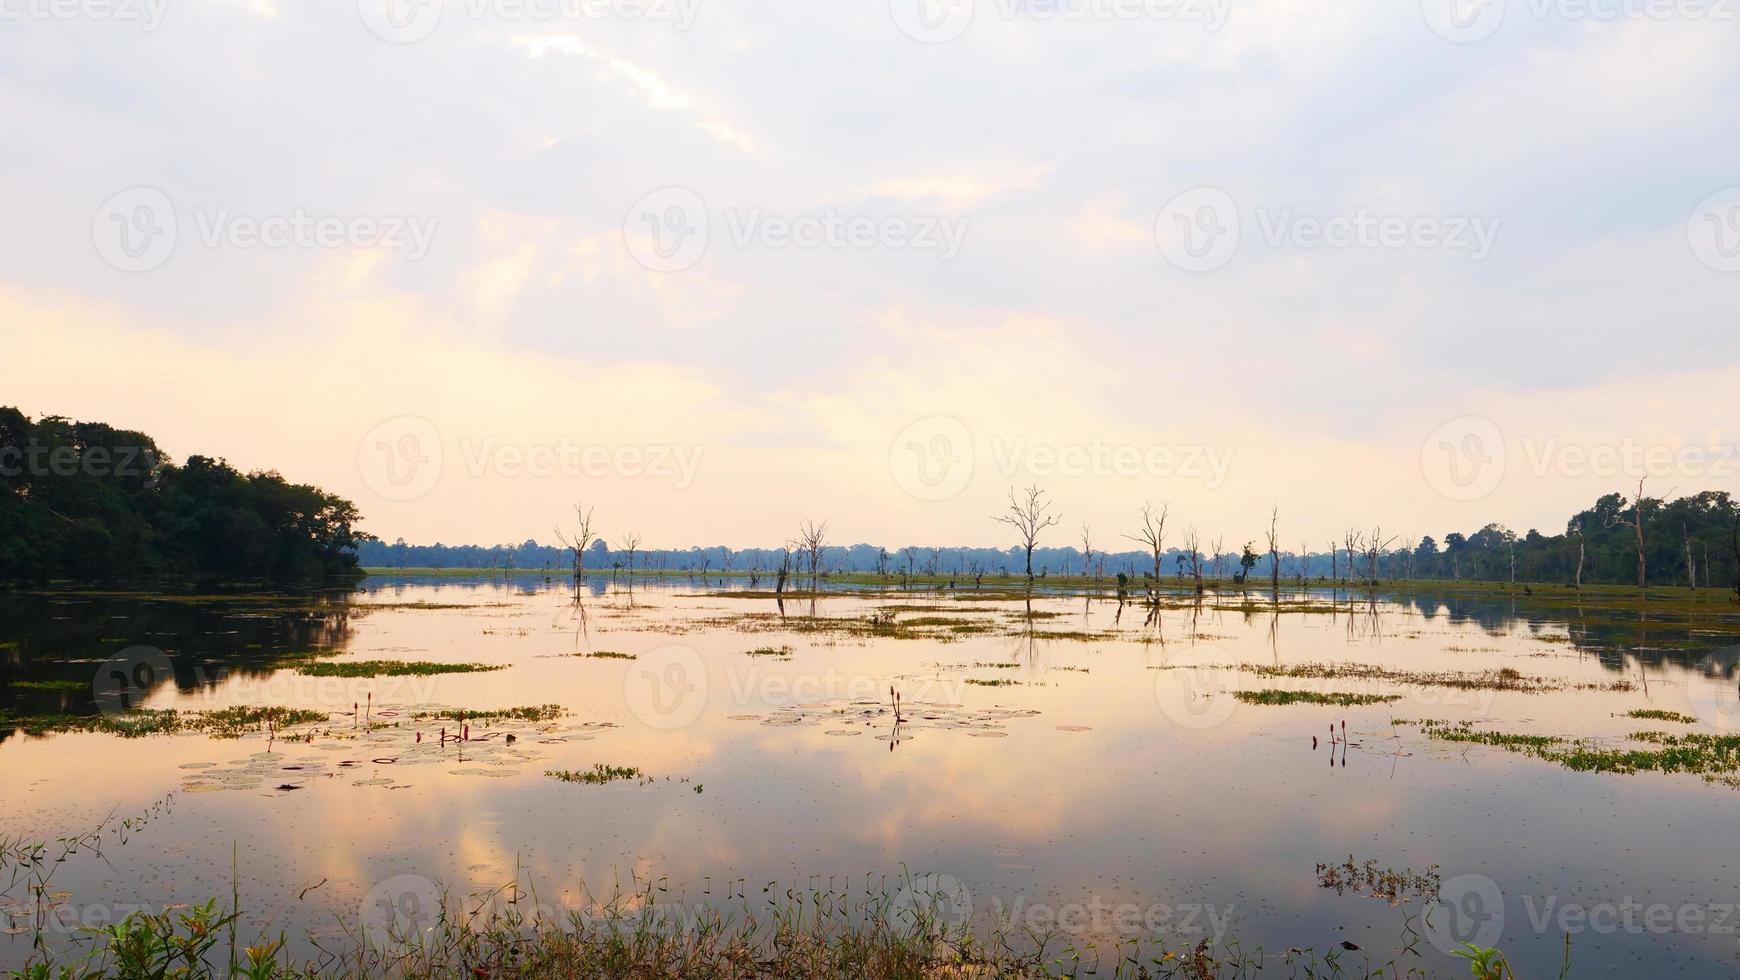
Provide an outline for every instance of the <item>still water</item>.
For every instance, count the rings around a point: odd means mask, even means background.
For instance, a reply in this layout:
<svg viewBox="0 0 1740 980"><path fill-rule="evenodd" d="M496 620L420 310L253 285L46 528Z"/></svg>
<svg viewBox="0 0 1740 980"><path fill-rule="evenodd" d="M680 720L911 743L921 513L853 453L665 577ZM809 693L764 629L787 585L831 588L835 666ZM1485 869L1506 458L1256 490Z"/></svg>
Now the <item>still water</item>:
<svg viewBox="0 0 1740 980"><path fill-rule="evenodd" d="M1361 946L1352 956L1466 976L1445 950L1463 939L1502 946L1524 977L1557 976L1566 932L1572 933L1574 975L1728 977L1740 970L1739 790L1694 774L1580 772L1498 746L1440 741L1394 719L1471 721L1477 729L1581 738L1612 747L1665 723L1625 717L1643 707L1696 716L1675 731L1719 733L1739 723L1733 605L1655 613L1486 599L1378 598L1327 591L1178 598L1159 611L1102 596L853 589L781 602L731 581L551 583L539 578L371 579L357 592L291 596L165 596L56 592L0 595L1 841L99 835L53 866L46 888L13 866L0 876L0 968L133 910L239 895L253 934L285 934L308 956L392 911L519 884L558 910L648 886L669 903L742 905L772 894L923 888L946 893L948 913L978 933L1048 931L1079 951L1164 933L1176 946L1206 939L1276 955L1289 947ZM327 721L227 740L200 733L121 738L109 732L25 733L18 719L139 708L203 711L234 705L281 705L319 710ZM1348 861L1437 876L1440 900L1324 888L1316 866ZM491 672L375 677L308 676L296 668L315 659L489 665ZM1245 704L1230 693L1267 688L1395 698L1358 706ZM558 704L560 717L466 723L441 714ZM1353 664L1383 668L1358 677L1266 676L1259 669ZM1529 690L1435 683L1510 668ZM548 777L602 765L640 773L596 786Z"/></svg>

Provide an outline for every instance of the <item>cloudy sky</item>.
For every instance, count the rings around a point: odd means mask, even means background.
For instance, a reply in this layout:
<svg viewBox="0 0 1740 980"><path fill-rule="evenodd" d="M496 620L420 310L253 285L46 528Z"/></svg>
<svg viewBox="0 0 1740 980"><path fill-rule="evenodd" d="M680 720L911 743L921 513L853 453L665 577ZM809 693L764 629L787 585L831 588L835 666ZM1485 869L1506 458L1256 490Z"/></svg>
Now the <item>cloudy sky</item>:
<svg viewBox="0 0 1740 980"><path fill-rule="evenodd" d="M775 543L805 517L830 519L836 541L1004 544L989 516L1012 483L1049 488L1072 536L1085 521L1102 541L1130 528L1142 500L1168 501L1176 522L1234 541L1255 537L1277 503L1283 542L1320 547L1352 522L1412 536L1500 522L1557 531L1571 509L1648 476L1648 490L1740 489L1733 393L1740 383L1740 3L1661 0L1400 0L420 0L0 0L1 337L8 360L0 403L147 430L177 459L199 452L324 486L357 500L373 533L420 543L540 540L574 500L592 502L608 535L634 528L650 546Z"/></svg>

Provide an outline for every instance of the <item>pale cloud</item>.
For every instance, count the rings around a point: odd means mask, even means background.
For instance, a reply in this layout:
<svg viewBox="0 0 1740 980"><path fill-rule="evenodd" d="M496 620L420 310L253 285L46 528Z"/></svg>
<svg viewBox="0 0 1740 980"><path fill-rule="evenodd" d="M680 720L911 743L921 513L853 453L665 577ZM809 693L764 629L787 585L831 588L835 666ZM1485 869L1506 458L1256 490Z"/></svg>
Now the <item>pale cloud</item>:
<svg viewBox="0 0 1740 980"><path fill-rule="evenodd" d="M535 60L552 53L579 57L595 65L599 79L619 79L626 82L631 90L651 108L665 110L689 110L698 108L699 100L673 83L656 70L608 54L588 44L578 36L570 33L516 36L510 43ZM696 126L719 143L745 153L754 153L758 147L755 137L715 113L697 121Z"/></svg>
<svg viewBox="0 0 1740 980"><path fill-rule="evenodd" d="M1738 379L1740 278L1702 264L1685 241L1691 207L1735 179L1740 137L1731 24L1685 21L1587 23L1514 15L1490 42L1456 46L1431 34L1416 4L1240 1L1220 31L1169 21L1098 23L984 15L950 45L914 45L881 7L710 8L687 30L599 18L569 25L451 16L425 41L388 45L365 30L352 5L228 0L178 9L147 40L84 21L0 34L0 127L33 152L0 159L0 179L21 189L0 244L0 341L20 359L80 358L76 372L20 374L6 396L28 411L108 420L152 431L178 456L204 451L332 487L362 504L372 531L419 541L547 538L549 519L583 493L663 543L779 541L799 514L829 513L845 538L996 544L988 514L1011 482L1044 482L1074 522L1118 529L1142 499L1171 500L1183 520L1237 539L1276 502L1310 541L1369 518L1430 534L1491 520L1547 526L1615 481L1514 465L1494 495L1468 504L1442 499L1421 478L1421 442L1444 420L1481 412L1519 440L1681 446L1735 441L1713 418ZM410 503L379 499L358 473L357 446L374 423L407 413L435 421L459 458L463 440L694 445L705 451L692 488L641 480L456 478ZM1316 250L1260 242L1257 207L1307 214L1474 215L1502 221L1492 256L1480 261L1423 249ZM409 214L440 223L426 259L374 249L238 249L199 242L197 215L221 208L258 219L302 209L343 218ZM731 242L728 215L793 220L828 210L883 219L945 212L971 221L958 258L896 248L776 248ZM1232 454L1225 480L1038 475L997 462L1011 447L1067 448L1093 444L1209 447ZM1170 267L1153 244L1153 219L1172 196L1197 185L1223 188L1245 208L1245 241L1226 268L1200 274ZM175 202L183 232L172 259L157 271L120 273L93 248L93 214L119 190L158 187ZM623 217L650 190L690 187L711 209L712 235L700 260L680 273L645 269L624 248ZM958 497L914 500L890 474L891 443L904 427L929 415L956 418L978 438L976 469ZM195 378L166 397L139 378ZM1686 491L1735 481L1661 480Z"/></svg>

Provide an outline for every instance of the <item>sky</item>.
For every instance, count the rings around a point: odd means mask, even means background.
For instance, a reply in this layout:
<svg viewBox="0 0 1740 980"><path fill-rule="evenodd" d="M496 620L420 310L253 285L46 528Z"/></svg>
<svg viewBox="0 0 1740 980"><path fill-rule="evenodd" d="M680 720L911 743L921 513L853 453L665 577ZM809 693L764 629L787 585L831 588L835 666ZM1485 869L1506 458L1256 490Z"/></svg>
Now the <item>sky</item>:
<svg viewBox="0 0 1740 980"><path fill-rule="evenodd" d="M1048 545L1133 532L1143 502L1169 505L1174 528L1239 542L1261 536L1275 507L1283 547L1324 547L1351 525L1408 538L1499 523L1551 532L1600 494L1740 490L1734 393L1740 374L1740 4L1722 0L846 0L0 0L0 346L7 354L0 404L148 431L176 459L202 453L324 487L356 501L371 533L421 544L541 541L583 500L610 541L631 530L649 547L771 545L824 518L837 543L1009 545L994 521L1012 486L1040 485L1063 520Z"/></svg>

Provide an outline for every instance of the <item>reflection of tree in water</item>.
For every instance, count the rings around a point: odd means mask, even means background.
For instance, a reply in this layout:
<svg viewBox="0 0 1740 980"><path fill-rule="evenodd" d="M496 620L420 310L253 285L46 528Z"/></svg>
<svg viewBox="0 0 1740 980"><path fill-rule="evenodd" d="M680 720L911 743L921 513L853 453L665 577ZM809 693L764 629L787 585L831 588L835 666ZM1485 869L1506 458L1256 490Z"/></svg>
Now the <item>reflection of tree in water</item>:
<svg viewBox="0 0 1740 980"><path fill-rule="evenodd" d="M1683 606L1666 610L1613 608L1594 601L1583 603L1533 603L1525 610L1516 608L1508 599L1414 596L1395 600L1428 621L1441 620L1453 626L1476 625L1494 639L1510 638L1520 628L1541 639L1565 637L1567 648L1588 657L1609 670L1620 671L1671 666L1695 670L1711 678L1732 678L1740 659L1733 644L1740 635L1740 619L1713 600L1709 609L1688 614Z"/></svg>
<svg viewBox="0 0 1740 980"><path fill-rule="evenodd" d="M183 692L213 686L226 678L263 676L284 665L287 659L317 651L341 652L351 637L351 616L363 614L346 590L288 595L177 596L65 594L19 594L0 596L0 712L19 718L49 715L93 716L99 712L95 683L123 652L139 646L161 651L171 670L150 672L151 683L135 695L141 699L172 682ZM0 725L0 740L12 735L11 725Z"/></svg>

